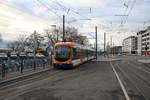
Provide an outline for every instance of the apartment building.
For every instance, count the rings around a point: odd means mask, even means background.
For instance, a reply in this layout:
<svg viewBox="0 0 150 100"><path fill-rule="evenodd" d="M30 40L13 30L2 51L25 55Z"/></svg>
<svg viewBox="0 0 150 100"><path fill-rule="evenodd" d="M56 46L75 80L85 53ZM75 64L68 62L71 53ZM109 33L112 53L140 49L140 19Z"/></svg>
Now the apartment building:
<svg viewBox="0 0 150 100"><path fill-rule="evenodd" d="M135 36L132 36L125 38L123 41L122 47L123 53L130 54L136 54L137 52L137 37Z"/></svg>
<svg viewBox="0 0 150 100"><path fill-rule="evenodd" d="M142 30L137 33L138 41L137 45L139 45L137 47L139 48L137 50L139 55L144 54L147 52L147 54L150 54L150 28L149 26L146 30Z"/></svg>

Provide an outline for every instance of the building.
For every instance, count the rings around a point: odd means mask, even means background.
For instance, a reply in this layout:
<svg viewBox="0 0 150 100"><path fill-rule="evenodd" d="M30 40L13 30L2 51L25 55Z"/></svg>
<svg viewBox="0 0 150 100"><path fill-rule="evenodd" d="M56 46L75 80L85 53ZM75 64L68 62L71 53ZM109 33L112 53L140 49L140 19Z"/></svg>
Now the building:
<svg viewBox="0 0 150 100"><path fill-rule="evenodd" d="M139 55L143 54L147 53L146 54L150 55L150 28L149 26L146 30L142 30L137 33L138 41L137 45L139 45L137 47L139 48L137 50Z"/></svg>
<svg viewBox="0 0 150 100"><path fill-rule="evenodd" d="M122 46L115 46L111 48L111 53L114 54L122 54Z"/></svg>
<svg viewBox="0 0 150 100"><path fill-rule="evenodd" d="M108 41L106 48L107 55L108 54L112 53L111 52L111 45L110 47L109 43Z"/></svg>
<svg viewBox="0 0 150 100"><path fill-rule="evenodd" d="M123 45L122 50L123 48L123 53L130 54L136 54L137 52L137 37L135 36L132 36L128 37L123 40L123 44L121 45Z"/></svg>

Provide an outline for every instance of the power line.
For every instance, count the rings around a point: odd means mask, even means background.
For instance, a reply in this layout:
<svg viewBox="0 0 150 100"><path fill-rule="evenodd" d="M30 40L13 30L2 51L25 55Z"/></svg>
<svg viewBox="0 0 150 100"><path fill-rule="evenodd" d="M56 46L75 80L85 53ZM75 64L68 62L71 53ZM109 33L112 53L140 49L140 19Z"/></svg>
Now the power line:
<svg viewBox="0 0 150 100"><path fill-rule="evenodd" d="M63 9L65 9L68 15L70 11L73 12L74 14L78 15L84 18L88 19L86 16L81 15L80 13L74 10L73 8L69 8L65 6L58 2L58 1L51 1L52 2L63 8ZM50 1L50 0L49 0ZM69 11L69 12L68 12Z"/></svg>
<svg viewBox="0 0 150 100"><path fill-rule="evenodd" d="M123 23L124 25L126 23L129 16L130 16L131 12L133 9L135 5L136 1L137 0L134 0L131 4L131 5L128 12L127 11L126 15L129 15L125 17ZM130 2L131 2L131 1L130 0Z"/></svg>
<svg viewBox="0 0 150 100"><path fill-rule="evenodd" d="M59 19L62 19L62 17L55 12L49 8L50 7L44 4L44 3L39 0L37 0L39 3L40 4L47 8L48 10L49 11L56 15ZM35 2L36 4L38 3L36 2Z"/></svg>

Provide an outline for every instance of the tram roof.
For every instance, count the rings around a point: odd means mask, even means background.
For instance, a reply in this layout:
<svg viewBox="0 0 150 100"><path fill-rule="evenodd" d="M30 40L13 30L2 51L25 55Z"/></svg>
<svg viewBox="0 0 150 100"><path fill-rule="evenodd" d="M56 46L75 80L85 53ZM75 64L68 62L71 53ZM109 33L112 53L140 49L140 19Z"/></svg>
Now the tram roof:
<svg viewBox="0 0 150 100"><path fill-rule="evenodd" d="M70 46L74 46L76 44L73 42L59 42L54 45L56 46L61 45Z"/></svg>
<svg viewBox="0 0 150 100"><path fill-rule="evenodd" d="M93 51L95 50L91 48L91 47L83 45L78 44L74 42L59 42L54 45L56 46L63 45L68 46L72 46L72 47L85 49L88 50L86 49Z"/></svg>

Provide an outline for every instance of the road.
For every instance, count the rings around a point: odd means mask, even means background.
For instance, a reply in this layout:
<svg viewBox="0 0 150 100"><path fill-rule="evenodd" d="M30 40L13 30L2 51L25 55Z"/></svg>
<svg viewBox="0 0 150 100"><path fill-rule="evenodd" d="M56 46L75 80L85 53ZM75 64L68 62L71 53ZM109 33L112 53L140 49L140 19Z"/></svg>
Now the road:
<svg viewBox="0 0 150 100"><path fill-rule="evenodd" d="M125 100L122 91L116 78L113 72L109 62L97 62L93 61L88 63L87 63L80 66L79 68L71 70L53 70L48 73L33 77L32 79L24 80L24 82L19 82L15 84L9 86L1 87L0 90L0 99L3 100L100 100L100 98L103 100Z"/></svg>
<svg viewBox="0 0 150 100"><path fill-rule="evenodd" d="M40 74L18 82L12 84L8 84L4 86L0 86L0 100L126 100L122 89L117 79L115 74L112 69L113 65L127 91L128 94L130 98L130 100L149 100L150 86L149 82L150 76L148 66L143 64L137 63L137 59L141 58L140 57L134 56L119 56L121 57L116 57L122 60L112 61L93 61L86 63L82 65L78 68L71 70L60 70L52 69L51 71Z"/></svg>
<svg viewBox="0 0 150 100"><path fill-rule="evenodd" d="M143 64L138 62L139 59L142 59L146 57L138 56L122 56L124 57L119 57L121 60L120 61L112 62L113 65L118 74L119 74L120 78L125 86L129 96L131 100L150 100L150 64Z"/></svg>

